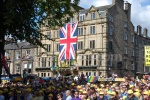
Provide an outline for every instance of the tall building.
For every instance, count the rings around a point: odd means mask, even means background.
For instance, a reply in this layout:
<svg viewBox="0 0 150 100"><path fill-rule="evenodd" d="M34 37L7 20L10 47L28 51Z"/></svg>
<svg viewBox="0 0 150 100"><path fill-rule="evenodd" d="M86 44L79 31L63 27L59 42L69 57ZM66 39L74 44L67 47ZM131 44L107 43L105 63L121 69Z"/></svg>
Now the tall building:
<svg viewBox="0 0 150 100"><path fill-rule="evenodd" d="M76 75L80 74L82 72L87 76L103 76L108 77L112 75L112 74L116 74L121 77L126 75L130 75L134 76L141 73L142 74L146 72L150 72L150 70L144 66L144 45L150 45L150 39L147 35L149 31L145 28L142 33L142 27L138 24L136 32L131 20L131 4L122 0L112 0L112 4L98 7L92 6L87 9L80 8L79 12L74 14L74 17L70 19L70 23L77 21L79 22L78 27L78 31L77 52L75 60L67 61L62 61L58 60L59 50L59 28L54 29L50 29L45 26L41 26L40 32L48 36L49 40L43 38L42 43L45 45L46 49L45 51L43 48L38 47L37 53L34 57L34 66L33 73L41 77L52 77L59 73L62 75L67 75L71 74Z"/></svg>

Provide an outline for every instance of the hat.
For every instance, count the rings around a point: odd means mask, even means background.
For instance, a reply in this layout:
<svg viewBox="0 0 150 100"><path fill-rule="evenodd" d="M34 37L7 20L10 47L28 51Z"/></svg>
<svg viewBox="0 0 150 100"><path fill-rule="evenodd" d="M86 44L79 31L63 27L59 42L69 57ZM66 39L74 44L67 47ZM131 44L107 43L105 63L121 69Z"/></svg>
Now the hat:
<svg viewBox="0 0 150 100"><path fill-rule="evenodd" d="M32 89L31 88L27 88L26 90L27 92L31 92Z"/></svg>
<svg viewBox="0 0 150 100"><path fill-rule="evenodd" d="M81 86L77 86L77 88L83 88Z"/></svg>
<svg viewBox="0 0 150 100"><path fill-rule="evenodd" d="M116 96L116 92L113 91L109 94L112 95Z"/></svg>
<svg viewBox="0 0 150 100"><path fill-rule="evenodd" d="M21 94L21 91L17 91L18 94Z"/></svg>
<svg viewBox="0 0 150 100"><path fill-rule="evenodd" d="M47 96L52 97L53 97L53 94L50 94Z"/></svg>
<svg viewBox="0 0 150 100"><path fill-rule="evenodd" d="M136 92L140 92L140 90L138 89L133 90Z"/></svg>
<svg viewBox="0 0 150 100"><path fill-rule="evenodd" d="M127 97L128 96L123 96L122 99L125 100Z"/></svg>
<svg viewBox="0 0 150 100"><path fill-rule="evenodd" d="M103 95L104 95L104 92L102 91L98 94Z"/></svg>
<svg viewBox="0 0 150 100"><path fill-rule="evenodd" d="M105 87L104 84L99 85L102 87Z"/></svg>
<svg viewBox="0 0 150 100"><path fill-rule="evenodd" d="M143 94L144 95L149 95L149 92L148 91L144 91Z"/></svg>
<svg viewBox="0 0 150 100"><path fill-rule="evenodd" d="M87 91L83 91L83 94L87 94Z"/></svg>
<svg viewBox="0 0 150 100"><path fill-rule="evenodd" d="M133 91L132 90L128 90L128 94L133 94Z"/></svg>
<svg viewBox="0 0 150 100"><path fill-rule="evenodd" d="M0 93L2 94L3 93L0 89Z"/></svg>
<svg viewBox="0 0 150 100"><path fill-rule="evenodd" d="M70 85L74 86L76 84L73 83Z"/></svg>
<svg viewBox="0 0 150 100"><path fill-rule="evenodd" d="M129 85L129 88L133 88L135 86L133 85Z"/></svg>
<svg viewBox="0 0 150 100"><path fill-rule="evenodd" d="M111 91L108 91L107 94L110 95L111 93Z"/></svg>
<svg viewBox="0 0 150 100"><path fill-rule="evenodd" d="M134 92L134 94L136 97L140 97L140 93L138 92Z"/></svg>

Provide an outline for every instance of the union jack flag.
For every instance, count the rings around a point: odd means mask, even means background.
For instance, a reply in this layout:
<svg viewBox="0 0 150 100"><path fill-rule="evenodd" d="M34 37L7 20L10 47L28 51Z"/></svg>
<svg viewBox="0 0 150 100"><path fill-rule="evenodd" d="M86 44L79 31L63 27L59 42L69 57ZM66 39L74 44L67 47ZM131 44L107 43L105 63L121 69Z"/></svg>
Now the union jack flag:
<svg viewBox="0 0 150 100"><path fill-rule="evenodd" d="M68 60L75 59L76 46L77 38L77 28L78 22L74 22L76 23L70 23L63 26L65 27L61 27L60 30L60 50L59 59L62 60Z"/></svg>

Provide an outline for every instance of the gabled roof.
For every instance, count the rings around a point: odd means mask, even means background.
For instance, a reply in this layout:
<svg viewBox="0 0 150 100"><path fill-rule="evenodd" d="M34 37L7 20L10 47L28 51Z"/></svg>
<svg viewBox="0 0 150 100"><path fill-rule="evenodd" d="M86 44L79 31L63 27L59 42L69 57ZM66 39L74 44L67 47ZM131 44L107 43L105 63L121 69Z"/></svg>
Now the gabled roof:
<svg viewBox="0 0 150 100"><path fill-rule="evenodd" d="M37 48L37 46L32 45L26 42L22 42L15 44L16 43L12 43L5 45L4 49L7 50L13 50L22 49L20 48L24 49Z"/></svg>
<svg viewBox="0 0 150 100"><path fill-rule="evenodd" d="M104 5L106 6L101 6L97 7L92 6L88 9L84 9L79 11L80 14L85 14L93 7L97 10L102 11L106 10L107 9L113 5Z"/></svg>

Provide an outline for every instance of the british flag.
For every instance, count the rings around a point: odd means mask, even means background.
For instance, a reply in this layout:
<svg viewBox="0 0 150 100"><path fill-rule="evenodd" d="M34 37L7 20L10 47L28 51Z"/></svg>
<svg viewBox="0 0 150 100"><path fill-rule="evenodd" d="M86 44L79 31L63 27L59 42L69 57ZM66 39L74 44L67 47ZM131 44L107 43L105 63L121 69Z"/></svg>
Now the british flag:
<svg viewBox="0 0 150 100"><path fill-rule="evenodd" d="M77 35L77 28L78 22L74 22L76 23L69 23L60 28L60 50L59 59L62 60L68 60L75 59L76 49Z"/></svg>

